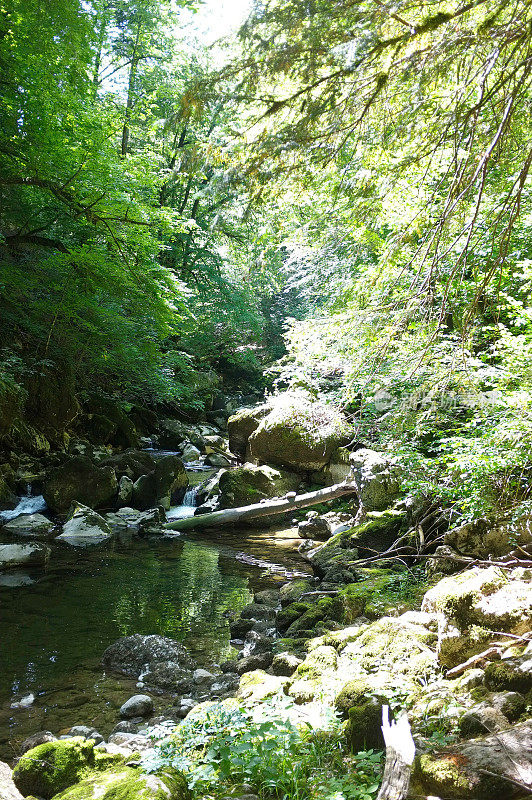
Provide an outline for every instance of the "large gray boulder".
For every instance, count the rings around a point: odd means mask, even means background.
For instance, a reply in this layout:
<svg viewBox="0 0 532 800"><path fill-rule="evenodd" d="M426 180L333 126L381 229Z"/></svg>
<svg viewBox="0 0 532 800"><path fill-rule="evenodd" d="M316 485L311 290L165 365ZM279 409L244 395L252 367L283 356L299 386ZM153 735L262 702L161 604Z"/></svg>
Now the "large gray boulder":
<svg viewBox="0 0 532 800"><path fill-rule="evenodd" d="M298 396L286 394L279 397L268 414L261 420L259 425L249 438L250 455L253 460L287 468L297 472L318 471L327 464L338 447L348 443L352 435L352 430L340 413L332 407L318 402L311 402Z"/></svg>
<svg viewBox="0 0 532 800"><path fill-rule="evenodd" d="M223 472L219 479L219 489L220 493L219 506L223 509L251 505L270 498L283 496L288 492L296 491L301 483L301 476L285 470L279 470L267 465L257 466L247 463L241 467Z"/></svg>
<svg viewBox="0 0 532 800"><path fill-rule="evenodd" d="M62 541L74 546L80 547L84 547L102 543L112 538L112 532L108 524L104 518L94 511L86 506L78 504L73 510L68 521L64 524L62 533L56 539Z"/></svg>
<svg viewBox="0 0 532 800"><path fill-rule="evenodd" d="M390 457L367 448L362 448L350 454L351 479L355 484L360 506L360 514L370 511L381 511L392 506L400 491L400 468Z"/></svg>
<svg viewBox="0 0 532 800"><path fill-rule="evenodd" d="M0 544L0 570L10 569L22 566L29 567L44 567L48 562L51 551L49 547L40 543L33 543L31 544Z"/></svg>
<svg viewBox="0 0 532 800"><path fill-rule="evenodd" d="M146 635L137 634L122 638L107 648L104 653L102 659L104 668L109 671L136 678L149 672L154 674L158 667L164 667L164 677L165 685L172 680L171 674L173 669L176 681L182 678L184 670L191 670L192 663L186 648L175 640L157 635ZM153 685L157 684L156 677L146 681Z"/></svg>
<svg viewBox="0 0 532 800"><path fill-rule="evenodd" d="M475 568L442 579L425 594L421 610L438 615L438 657L441 664L447 667L455 666L485 649L493 638L493 632L508 632L517 635L527 633L532 627L532 595L529 578L517 569L510 573L495 567Z"/></svg>
<svg viewBox="0 0 532 800"><path fill-rule="evenodd" d="M94 464L87 456L75 456L69 458L52 472L44 485L43 494L48 506L52 511L60 513L65 512L70 508L72 504L78 502L91 508L105 508L113 505L117 494L118 484L115 470L109 465Z"/></svg>
<svg viewBox="0 0 532 800"><path fill-rule="evenodd" d="M183 498L189 483L189 479L182 460L174 455L169 455L156 460L155 473L156 500L166 509L170 509L171 504L179 504Z"/></svg>
<svg viewBox="0 0 532 800"><path fill-rule="evenodd" d="M24 514L8 522L4 525L3 530L13 535L31 538L47 538L56 525L41 514L36 513L34 514Z"/></svg>
<svg viewBox="0 0 532 800"><path fill-rule="evenodd" d="M249 454L249 449L248 442L251 435L258 427L262 419L269 414L271 410L271 406L267 404L264 404L250 408L243 408L238 410L228 419L229 449L231 452L243 459L247 458Z"/></svg>

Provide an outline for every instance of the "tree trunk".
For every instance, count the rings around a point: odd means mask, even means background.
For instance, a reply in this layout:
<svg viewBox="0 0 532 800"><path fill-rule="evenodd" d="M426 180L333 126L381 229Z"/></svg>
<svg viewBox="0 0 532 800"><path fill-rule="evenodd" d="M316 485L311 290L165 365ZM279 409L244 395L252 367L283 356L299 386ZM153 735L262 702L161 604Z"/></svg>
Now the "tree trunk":
<svg viewBox="0 0 532 800"><path fill-rule="evenodd" d="M130 68L126 105L122 134L121 147L121 153L124 158L127 154L129 139L129 124L134 103L134 95L136 79L139 62L139 58L138 51L142 26L141 21L139 20Z"/></svg>
<svg viewBox="0 0 532 800"><path fill-rule="evenodd" d="M382 730L386 746L386 757L384 774L377 800L404 800L407 796L409 788L411 769L415 754L415 744L412 737L407 716L403 714L396 722L389 723L389 706L382 706Z"/></svg>
<svg viewBox="0 0 532 800"><path fill-rule="evenodd" d="M162 526L168 530L188 530L196 528L213 527L222 525L239 523L246 520L281 514L293 510L318 504L356 491L355 485L345 482L313 492L287 498L277 498L261 503L243 507L229 509L172 521Z"/></svg>

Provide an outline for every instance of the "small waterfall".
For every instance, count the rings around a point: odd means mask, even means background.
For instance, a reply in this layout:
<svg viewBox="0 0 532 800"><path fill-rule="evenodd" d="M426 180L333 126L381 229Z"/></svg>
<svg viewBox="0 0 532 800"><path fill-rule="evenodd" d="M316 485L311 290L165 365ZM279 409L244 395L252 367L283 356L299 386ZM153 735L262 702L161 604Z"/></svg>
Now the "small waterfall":
<svg viewBox="0 0 532 800"><path fill-rule="evenodd" d="M168 519L181 519L193 516L197 503L197 487L192 487L187 490L184 496L182 505L171 508L168 514Z"/></svg>
<svg viewBox="0 0 532 800"><path fill-rule="evenodd" d="M42 495L33 496L31 493L32 487L28 485L26 495L20 498L19 502L15 509L3 511L0 512L0 522L7 522L22 515L34 514L46 510L47 505Z"/></svg>

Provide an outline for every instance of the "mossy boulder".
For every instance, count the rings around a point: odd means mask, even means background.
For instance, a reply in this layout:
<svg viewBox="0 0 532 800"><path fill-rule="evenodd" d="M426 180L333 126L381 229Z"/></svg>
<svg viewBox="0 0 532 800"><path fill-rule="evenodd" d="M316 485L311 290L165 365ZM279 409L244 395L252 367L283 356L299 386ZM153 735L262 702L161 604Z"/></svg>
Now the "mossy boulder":
<svg viewBox="0 0 532 800"><path fill-rule="evenodd" d="M115 446L127 448L137 448L139 445L139 436L132 421L129 418L120 401L114 398L95 394L89 398L86 404L86 408L89 420L95 416L99 419L105 419L109 428L109 432L105 441L98 440L94 443L101 444L111 444Z"/></svg>
<svg viewBox="0 0 532 800"><path fill-rule="evenodd" d="M44 743L30 750L22 756L13 772L13 781L23 796L33 794L48 800L79 781L87 770L95 766L94 741L85 739L81 737L74 737L70 739Z"/></svg>
<svg viewBox="0 0 532 800"><path fill-rule="evenodd" d="M268 415L264 417L249 438L250 456L260 462L272 464L299 472L319 470L328 463L333 453L339 446L348 442L352 435L352 430L340 413L330 406L317 402L313 403L293 395L282 395L277 401Z"/></svg>
<svg viewBox="0 0 532 800"><path fill-rule="evenodd" d="M450 799L461 800L466 797L478 800L497 800L524 796L520 783L530 785L530 776L532 772L532 749L530 745L532 738L532 727L528 721L516 725L501 732L450 746L444 752L432 754L426 753L416 759L413 772L414 786L424 793L429 793Z"/></svg>
<svg viewBox="0 0 532 800"><path fill-rule="evenodd" d="M349 714L349 709L365 703L372 694L372 689L367 680L361 679L354 679L345 684L341 690L337 695L335 699L335 708L343 719L347 719Z"/></svg>
<svg viewBox="0 0 532 800"><path fill-rule="evenodd" d="M45 482L43 489L43 494L49 508L53 511L59 513L67 511L73 503L78 502L91 508L101 508L113 506L118 488L116 473L112 466L95 464L87 456L75 456L66 459L62 465L53 470Z"/></svg>
<svg viewBox="0 0 532 800"><path fill-rule="evenodd" d="M258 466L251 464L246 464L241 467L223 472L220 476L219 483L220 498L219 503L221 509L251 505L270 498L283 496L288 492L296 491L299 487L301 482L300 476L284 470L278 470L268 465Z"/></svg>
<svg viewBox="0 0 532 800"><path fill-rule="evenodd" d="M334 682L338 664L338 656L336 650L332 647L324 645L317 645L307 656L294 673L288 692L291 697L298 703L310 702L322 694L330 694L330 682Z"/></svg>
<svg viewBox="0 0 532 800"><path fill-rule="evenodd" d="M0 510L12 509L16 507L18 499L12 490L11 487L2 475L0 475Z"/></svg>
<svg viewBox="0 0 532 800"><path fill-rule="evenodd" d="M349 709L346 730L347 741L352 752L356 753L363 750L374 749L381 750L385 748L385 744L381 728L382 722L382 706L388 702L385 698L371 696L363 702Z"/></svg>
<svg viewBox="0 0 532 800"><path fill-rule="evenodd" d="M162 504L167 511L173 503L178 504L183 498L189 483L189 479L182 460L174 455L169 455L157 460L154 473L155 481L156 501Z"/></svg>
<svg viewBox="0 0 532 800"><path fill-rule="evenodd" d="M280 588L280 596L281 604L283 607L299 600L303 594L312 590L313 585L312 585L311 581L304 579L297 579L285 584Z"/></svg>
<svg viewBox="0 0 532 800"><path fill-rule="evenodd" d="M384 510L392 505L400 493L400 484L401 470L398 464L387 455L365 448L360 448L350 455L350 462L352 479L356 486L360 507L365 511Z"/></svg>
<svg viewBox="0 0 532 800"><path fill-rule="evenodd" d="M444 538L445 543L460 553L477 558L486 558L490 556L503 556L513 549L518 545L524 547L532 542L532 519L528 516L515 520L506 517L487 516L473 521L447 532Z"/></svg>
<svg viewBox="0 0 532 800"><path fill-rule="evenodd" d="M292 638L296 637L303 631L311 630L319 623L327 619L339 619L342 615L342 607L337 598L326 597L314 602L309 601L305 602L301 601L290 605L281 610L277 616L277 624L278 630L282 633L286 633L288 637Z"/></svg>
<svg viewBox="0 0 532 800"><path fill-rule="evenodd" d="M190 800L191 795L184 777L179 771L169 768L162 770L156 774L146 774L138 769L124 767L99 773L95 772L78 783L55 796L53 800Z"/></svg>
<svg viewBox="0 0 532 800"><path fill-rule="evenodd" d="M369 512L362 523L333 535L330 539L307 554L317 574L323 577L334 567L340 567L344 569L350 569L354 560L386 550L398 537L406 525L406 512L392 508L379 512Z"/></svg>
<svg viewBox="0 0 532 800"><path fill-rule="evenodd" d="M249 454L248 441L250 436L258 427L262 419L269 414L271 408L267 403L250 408L242 408L235 412L228 420L229 448L231 452L245 460Z"/></svg>
<svg viewBox="0 0 532 800"><path fill-rule="evenodd" d="M425 594L422 607L424 611L438 613L439 629L438 653L440 661L444 666L451 667L460 663L485 648L491 637L491 631L504 631L516 634L525 633L532 625L532 594L529 581L519 574L506 573L495 566L486 569L474 568L457 575L443 578Z"/></svg>
<svg viewBox="0 0 532 800"><path fill-rule="evenodd" d="M33 456L43 456L49 454L51 446L49 439L45 436L43 432L24 420L20 419L16 419L11 427L9 435L9 441L15 450L24 452Z"/></svg>
<svg viewBox="0 0 532 800"><path fill-rule="evenodd" d="M507 659L489 663L485 671L485 683L488 688L496 691L503 690L526 693L532 691L532 653L515 658Z"/></svg>

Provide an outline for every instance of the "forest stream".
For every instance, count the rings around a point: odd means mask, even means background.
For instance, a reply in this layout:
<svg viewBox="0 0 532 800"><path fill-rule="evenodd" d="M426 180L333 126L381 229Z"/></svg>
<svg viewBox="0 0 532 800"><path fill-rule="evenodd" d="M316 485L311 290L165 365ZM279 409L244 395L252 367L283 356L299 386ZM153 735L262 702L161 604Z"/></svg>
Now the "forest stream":
<svg viewBox="0 0 532 800"><path fill-rule="evenodd" d="M34 731L48 729L58 732L78 724L92 725L107 735L116 723L119 706L135 691L135 681L104 675L100 660L106 647L121 637L137 633L166 635L186 645L197 667L208 668L237 654L230 642L229 617L250 602L253 591L274 587L288 578L307 574L310 570L296 550L297 536L288 529L274 532L258 528L238 531L138 540L125 531L108 545L80 550L65 545L54 551L46 574L12 574L0 586L0 640L10 644L0 648L0 759L11 760L19 743ZM168 696L155 699L156 710L169 705ZM169 519L187 511L183 507L168 511Z"/></svg>

